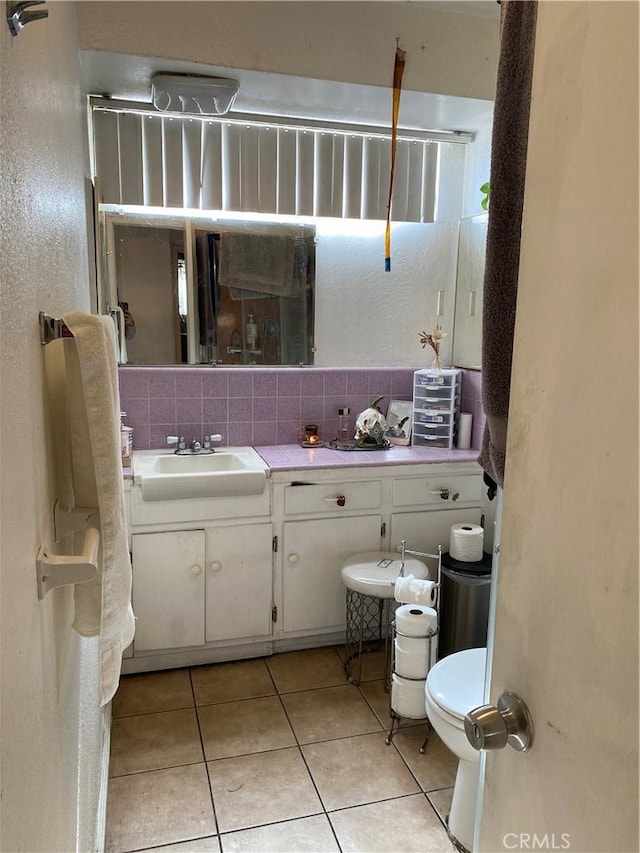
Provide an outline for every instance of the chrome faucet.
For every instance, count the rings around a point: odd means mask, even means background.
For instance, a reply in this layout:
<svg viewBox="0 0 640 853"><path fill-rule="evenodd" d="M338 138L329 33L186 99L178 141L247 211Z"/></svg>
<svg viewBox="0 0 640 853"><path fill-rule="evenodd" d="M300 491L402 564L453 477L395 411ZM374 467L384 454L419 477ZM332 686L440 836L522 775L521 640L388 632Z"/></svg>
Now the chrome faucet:
<svg viewBox="0 0 640 853"><path fill-rule="evenodd" d="M223 437L219 434L205 435L202 443L194 438L188 448L184 436L168 436L166 440L168 445L176 445L175 455L209 455L215 452L211 442L220 442Z"/></svg>

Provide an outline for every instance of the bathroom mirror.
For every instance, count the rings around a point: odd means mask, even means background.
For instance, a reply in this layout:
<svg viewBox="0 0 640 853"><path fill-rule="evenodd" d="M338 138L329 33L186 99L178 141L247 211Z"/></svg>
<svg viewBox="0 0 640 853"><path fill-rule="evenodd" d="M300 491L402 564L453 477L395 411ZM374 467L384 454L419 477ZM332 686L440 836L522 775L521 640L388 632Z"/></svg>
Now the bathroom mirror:
<svg viewBox="0 0 640 853"><path fill-rule="evenodd" d="M453 365L460 367L481 369L483 287L488 215L482 214L465 218L460 221L459 232L453 346Z"/></svg>
<svg viewBox="0 0 640 853"><path fill-rule="evenodd" d="M313 363L315 259L314 228L307 226L235 221L177 220L115 216L106 216L104 224L105 243L104 276L108 284L107 306L121 306L129 322L126 339L128 363L138 364L302 365Z"/></svg>

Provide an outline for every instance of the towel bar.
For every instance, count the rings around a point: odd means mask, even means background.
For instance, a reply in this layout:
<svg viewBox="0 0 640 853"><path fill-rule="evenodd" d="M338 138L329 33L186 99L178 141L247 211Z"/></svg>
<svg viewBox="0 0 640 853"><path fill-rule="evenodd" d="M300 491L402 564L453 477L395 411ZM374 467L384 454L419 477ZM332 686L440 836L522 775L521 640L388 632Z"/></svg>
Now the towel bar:
<svg viewBox="0 0 640 853"><path fill-rule="evenodd" d="M45 345L55 340L62 338L67 338L74 337L72 333L61 319L52 318L43 312L39 312L40 334L41 344Z"/></svg>
<svg viewBox="0 0 640 853"><path fill-rule="evenodd" d="M58 586L86 582L95 577L98 569L98 554L100 539L98 515L92 515L87 519L82 555L51 555L41 547L38 552L36 564L38 599L43 600L48 591ZM72 526L66 529L78 529ZM84 513L79 512L77 518Z"/></svg>

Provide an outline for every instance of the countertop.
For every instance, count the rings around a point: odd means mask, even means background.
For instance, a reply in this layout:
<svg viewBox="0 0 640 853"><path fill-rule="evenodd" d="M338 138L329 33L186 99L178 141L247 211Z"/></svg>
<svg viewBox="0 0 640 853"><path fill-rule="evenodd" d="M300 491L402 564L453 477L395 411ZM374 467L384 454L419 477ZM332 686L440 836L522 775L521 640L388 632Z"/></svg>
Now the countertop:
<svg viewBox="0 0 640 853"><path fill-rule="evenodd" d="M254 448L269 466L272 472L309 469L341 469L400 465L449 463L456 462L467 463L476 461L480 450L435 449L410 446L393 446L387 450L365 451L340 451L325 447L321 448L304 448L296 444L291 445L259 446Z"/></svg>

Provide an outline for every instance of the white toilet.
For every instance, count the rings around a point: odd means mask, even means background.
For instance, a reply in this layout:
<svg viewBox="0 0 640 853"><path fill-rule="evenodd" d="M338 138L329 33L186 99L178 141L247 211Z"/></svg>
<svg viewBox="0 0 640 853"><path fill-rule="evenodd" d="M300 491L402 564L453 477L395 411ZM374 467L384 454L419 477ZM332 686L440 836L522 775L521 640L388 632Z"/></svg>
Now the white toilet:
<svg viewBox="0 0 640 853"><path fill-rule="evenodd" d="M467 850L472 850L478 793L480 753L469 744L464 729L464 717L472 709L483 704L486 661L486 648L475 648L458 652L445 657L433 666L428 675L425 688L427 716L437 734L446 746L458 757L459 761L448 824L450 834L455 842Z"/></svg>

